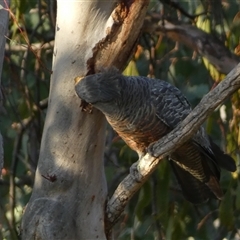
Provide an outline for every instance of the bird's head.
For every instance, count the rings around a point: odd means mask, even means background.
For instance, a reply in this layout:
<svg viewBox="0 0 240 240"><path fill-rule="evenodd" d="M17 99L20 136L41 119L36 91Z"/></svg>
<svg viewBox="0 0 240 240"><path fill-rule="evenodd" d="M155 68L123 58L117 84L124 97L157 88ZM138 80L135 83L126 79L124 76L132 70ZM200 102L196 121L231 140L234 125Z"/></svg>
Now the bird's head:
<svg viewBox="0 0 240 240"><path fill-rule="evenodd" d="M83 100L102 110L100 106L104 104L111 103L115 101L121 94L121 84L120 82L122 77L123 77L120 72L116 69L108 69L96 74L86 76L86 77L82 78L76 83L75 88L77 95Z"/></svg>

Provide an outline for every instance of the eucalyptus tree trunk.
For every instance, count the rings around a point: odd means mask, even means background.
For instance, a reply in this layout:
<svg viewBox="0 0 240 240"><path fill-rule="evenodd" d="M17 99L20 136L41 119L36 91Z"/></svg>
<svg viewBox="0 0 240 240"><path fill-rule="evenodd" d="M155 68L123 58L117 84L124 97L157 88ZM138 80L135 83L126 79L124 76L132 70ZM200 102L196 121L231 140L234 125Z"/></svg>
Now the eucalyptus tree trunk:
<svg viewBox="0 0 240 240"><path fill-rule="evenodd" d="M9 6L9 0L0 0L0 41L0 86L1 84L1 80L2 70L4 55L5 46L6 38L5 36L7 32L8 26L8 11L6 10L8 6L5 5L8 4ZM1 178L1 173L3 166L3 143L2 136L0 133L0 176ZM3 101L1 89L0 90L0 113L2 110L2 101Z"/></svg>
<svg viewBox="0 0 240 240"><path fill-rule="evenodd" d="M74 91L74 78L94 73L103 67L114 66L123 70L136 45L149 0L141 0L128 2L124 1L117 3L113 0L104 1L100 0L77 1L73 0L66 1L58 0L57 5L57 17L55 43L53 61L53 72L51 82L48 109L42 139L39 159L32 196L25 210L22 223L22 239L106 239L104 222L105 214L105 207L107 196L107 189L103 165L103 159L106 121L103 115L95 109L90 113L82 111L81 103Z"/></svg>

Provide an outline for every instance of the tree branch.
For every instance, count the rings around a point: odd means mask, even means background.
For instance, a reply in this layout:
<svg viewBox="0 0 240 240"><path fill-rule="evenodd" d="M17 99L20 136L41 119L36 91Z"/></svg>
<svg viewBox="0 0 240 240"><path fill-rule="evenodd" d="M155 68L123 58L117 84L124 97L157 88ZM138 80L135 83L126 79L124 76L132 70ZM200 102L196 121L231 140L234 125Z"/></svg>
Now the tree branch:
<svg viewBox="0 0 240 240"><path fill-rule="evenodd" d="M139 161L137 170L134 174L130 173L120 184L107 204L107 227L110 228L118 219L127 204L134 194L135 194L156 168L161 159L167 156L190 138L197 130L206 119L214 110L219 105L238 89L240 88L240 63L226 76L225 80L218 84L218 86L203 97L201 101L195 109L187 116L185 120L172 131L164 137L150 146L149 152L152 152L155 157L152 156L148 153Z"/></svg>
<svg viewBox="0 0 240 240"><path fill-rule="evenodd" d="M185 16L191 19L192 20L193 20L197 17L196 16L189 14L178 2L169 0L165 1L161 0L159 1L163 4L169 5L169 6L174 8L180 12Z"/></svg>
<svg viewBox="0 0 240 240"><path fill-rule="evenodd" d="M218 71L222 73L227 74L238 64L239 58L235 55L231 53L227 47L225 47L223 43L212 35L205 32L195 26L181 22L180 21L176 22L168 20L164 20L157 14L147 16L143 27L143 31L148 32L152 32L160 34L165 36L175 41L181 42L190 48L196 51L201 55L206 58L207 58L210 63L215 66Z"/></svg>
<svg viewBox="0 0 240 240"><path fill-rule="evenodd" d="M0 0L0 30L1 34L0 41L0 84L1 82L2 67L3 63L5 42L6 41L5 34L7 32L8 24L8 12L4 9L8 7L9 1L7 0ZM3 142L1 132L0 135L0 178L1 176L1 170L2 172L4 158L3 153ZM0 108L2 108L2 101L3 99L2 94L0 89Z"/></svg>
<svg viewBox="0 0 240 240"><path fill-rule="evenodd" d="M114 66L122 71L125 68L136 48L140 34L141 27L143 24L147 10L149 0L141 0L129 2L124 0L121 0L114 10L113 14L112 14L114 22L111 28L108 29L106 37L97 43L92 50L93 54L92 58L88 59L87 63L88 65L88 74L92 74L99 71L102 67L106 68L112 66Z"/></svg>
<svg viewBox="0 0 240 240"><path fill-rule="evenodd" d="M10 52L24 52L29 50L30 47L33 51L38 51L44 49L44 50L53 49L54 45L54 40L53 40L49 42L42 44L44 43L34 43L29 46L26 44L20 44L20 43L17 45L12 45L8 43L5 44L5 51Z"/></svg>

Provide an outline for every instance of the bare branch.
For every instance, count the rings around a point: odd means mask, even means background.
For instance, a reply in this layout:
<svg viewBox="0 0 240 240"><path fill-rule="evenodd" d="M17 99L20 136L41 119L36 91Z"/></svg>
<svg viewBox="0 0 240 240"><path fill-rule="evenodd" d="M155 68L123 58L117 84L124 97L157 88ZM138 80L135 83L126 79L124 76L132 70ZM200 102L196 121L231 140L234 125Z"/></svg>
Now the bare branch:
<svg viewBox="0 0 240 240"><path fill-rule="evenodd" d="M181 42L190 48L198 52L199 54L208 59L209 62L216 67L219 72L227 74L238 64L239 58L235 55L231 53L227 47L225 47L223 43L212 35L205 32L199 29L195 26L181 22L177 22L166 20L162 21L159 15L151 15L146 18L143 28L143 31L148 32L152 32L164 35L172 40Z"/></svg>
<svg viewBox="0 0 240 240"><path fill-rule="evenodd" d="M5 40L6 42L5 35L6 31L7 33L8 23L8 12L4 9L9 3L9 1L0 0L0 30L1 34L0 39L0 84L1 82L1 77L2 69L4 54ZM1 178L1 173L3 166L3 144L3 140L1 134L0 135L0 176ZM2 106L2 94L0 89L0 109Z"/></svg>
<svg viewBox="0 0 240 240"><path fill-rule="evenodd" d="M214 110L218 106L228 97L240 88L240 63L227 76L218 86L202 98L201 102L198 105L188 116L188 117L171 132L163 138L151 145L149 152L152 152L155 157L153 157L148 153L138 163L137 171L128 175L120 184L107 204L107 227L110 228L118 219L126 205L134 194L135 194L156 168L161 159L167 156L190 138L194 134L204 121Z"/></svg>
<svg viewBox="0 0 240 240"><path fill-rule="evenodd" d="M192 20L194 20L194 19L196 16L189 14L178 2L169 0L170 1L164 1L160 0L160 2L162 2L164 4L169 5L169 6L174 8L180 12L184 15Z"/></svg>
<svg viewBox="0 0 240 240"><path fill-rule="evenodd" d="M42 49L46 50L51 49L53 49L54 45L54 40L53 40L49 42L44 44L42 43L35 43L31 44L30 47L27 44L20 44L12 45L8 43L5 44L5 50L8 51L15 52L19 52L24 51L22 52L29 50L29 48L32 47L30 48L34 51L38 51Z"/></svg>

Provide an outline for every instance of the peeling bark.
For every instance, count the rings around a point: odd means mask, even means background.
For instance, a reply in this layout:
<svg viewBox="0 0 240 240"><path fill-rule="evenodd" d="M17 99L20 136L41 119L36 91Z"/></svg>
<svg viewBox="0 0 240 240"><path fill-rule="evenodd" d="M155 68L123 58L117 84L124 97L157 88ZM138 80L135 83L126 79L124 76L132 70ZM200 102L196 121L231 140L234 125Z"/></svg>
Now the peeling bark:
<svg viewBox="0 0 240 240"><path fill-rule="evenodd" d="M112 15L113 21L113 25L105 30L107 34L105 38L100 41L94 46L93 51L93 56L87 61L88 65L88 74L93 74L98 71L105 67L114 66L119 69L123 70L127 64L133 53L137 44L140 33L141 27L143 23L149 1L150 0L138 0L131 3L127 1L123 1L117 5Z"/></svg>
<svg viewBox="0 0 240 240"><path fill-rule="evenodd" d="M240 60L237 56L231 53L227 47L225 47L223 43L212 35L205 32L192 25L180 22L176 22L168 20L162 21L159 16L148 16L145 21L143 31L156 33L161 34L173 40L174 41L178 41L184 44L190 48L196 51L201 55L207 59L211 64L215 66L218 71L222 73L227 74L235 67L236 67Z"/></svg>

